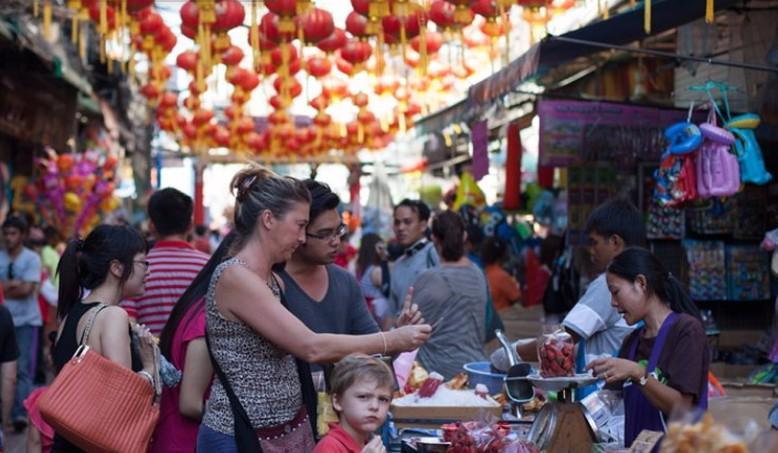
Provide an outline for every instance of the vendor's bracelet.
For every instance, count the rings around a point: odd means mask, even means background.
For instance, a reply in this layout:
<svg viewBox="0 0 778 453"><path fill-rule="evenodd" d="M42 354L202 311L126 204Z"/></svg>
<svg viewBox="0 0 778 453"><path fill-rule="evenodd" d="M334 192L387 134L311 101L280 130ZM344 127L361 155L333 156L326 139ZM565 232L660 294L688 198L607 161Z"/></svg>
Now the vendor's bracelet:
<svg viewBox="0 0 778 453"><path fill-rule="evenodd" d="M154 383L154 379L150 373L144 370L141 370L136 373L147 379L152 387L153 388L155 387Z"/></svg>
<svg viewBox="0 0 778 453"><path fill-rule="evenodd" d="M388 347L387 342L385 335L383 331L380 331L379 333L383 341L384 349L383 353L384 357L386 355L388 351Z"/></svg>

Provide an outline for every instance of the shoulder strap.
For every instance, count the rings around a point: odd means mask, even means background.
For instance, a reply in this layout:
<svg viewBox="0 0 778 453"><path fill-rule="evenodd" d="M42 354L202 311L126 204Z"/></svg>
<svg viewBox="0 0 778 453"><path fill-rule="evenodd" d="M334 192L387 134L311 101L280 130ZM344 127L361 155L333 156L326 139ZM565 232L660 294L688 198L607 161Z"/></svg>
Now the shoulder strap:
<svg viewBox="0 0 778 453"><path fill-rule="evenodd" d="M313 432L315 437L317 432L318 399L318 395L313 383L312 374L310 364L296 357L295 358L298 374L301 385L301 391L303 402L306 408ZM283 306L288 309L288 305L284 289L278 283L274 273L272 277L279 290L280 300ZM329 376L327 368L323 366L325 379L325 383L329 389L328 375Z"/></svg>
<svg viewBox="0 0 778 453"><path fill-rule="evenodd" d="M86 344L88 342L90 334L96 318L99 313L104 309L108 307L107 305L100 303L96 308L96 309L90 318L84 330L79 341L79 346Z"/></svg>
<svg viewBox="0 0 778 453"><path fill-rule="evenodd" d="M390 294L391 284L391 276L388 262L384 260L380 262L381 276L381 293L385 296L383 297L389 298Z"/></svg>
<svg viewBox="0 0 778 453"><path fill-rule="evenodd" d="M257 452L261 453L262 449L258 438L254 431L249 417L237 396L234 392L230 383L212 352L208 332L206 327L206 343L212 365L222 385L229 400L233 414L234 420L234 433L238 451L242 453Z"/></svg>

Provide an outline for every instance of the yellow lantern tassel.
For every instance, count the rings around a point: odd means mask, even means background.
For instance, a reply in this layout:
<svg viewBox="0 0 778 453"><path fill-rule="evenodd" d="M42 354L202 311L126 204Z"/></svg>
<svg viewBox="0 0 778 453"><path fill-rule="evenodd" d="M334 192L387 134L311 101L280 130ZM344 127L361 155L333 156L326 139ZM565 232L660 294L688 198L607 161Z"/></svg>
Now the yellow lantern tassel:
<svg viewBox="0 0 778 453"><path fill-rule="evenodd" d="M644 30L647 35L651 32L651 0L645 0L644 7Z"/></svg>
<svg viewBox="0 0 778 453"><path fill-rule="evenodd" d="M709 24L714 22L714 0L707 0L706 3L706 7L705 22Z"/></svg>
<svg viewBox="0 0 778 453"><path fill-rule="evenodd" d="M422 76L425 76L427 73L427 69L429 61L428 51L426 37L426 27L421 27L421 30L419 36L420 54L419 71Z"/></svg>
<svg viewBox="0 0 778 453"><path fill-rule="evenodd" d="M43 10L43 30L44 36L47 40L51 40L51 33L52 11L51 0L45 0Z"/></svg>
<svg viewBox="0 0 778 453"><path fill-rule="evenodd" d="M379 30L377 35L376 56L376 72L379 77L382 73L383 75L385 65L383 51L384 53L384 37L382 27L379 21Z"/></svg>
<svg viewBox="0 0 778 453"><path fill-rule="evenodd" d="M79 30L79 25L78 12L76 12L73 16L71 20L71 43L76 46L78 39Z"/></svg>
<svg viewBox="0 0 778 453"><path fill-rule="evenodd" d="M33 0L33 16L35 17L39 16L39 0Z"/></svg>
<svg viewBox="0 0 778 453"><path fill-rule="evenodd" d="M107 18L107 0L99 0L99 34L103 35L107 34L108 25Z"/></svg>
<svg viewBox="0 0 778 453"><path fill-rule="evenodd" d="M79 56L84 63L86 59L87 41L89 36L85 33L86 27L81 27L79 33L80 33L79 42Z"/></svg>
<svg viewBox="0 0 778 453"><path fill-rule="evenodd" d="M250 43L252 50L252 55L254 63L255 69L257 69L259 65L258 58L259 60L259 35L257 25L257 0L252 0L251 5L250 39Z"/></svg>

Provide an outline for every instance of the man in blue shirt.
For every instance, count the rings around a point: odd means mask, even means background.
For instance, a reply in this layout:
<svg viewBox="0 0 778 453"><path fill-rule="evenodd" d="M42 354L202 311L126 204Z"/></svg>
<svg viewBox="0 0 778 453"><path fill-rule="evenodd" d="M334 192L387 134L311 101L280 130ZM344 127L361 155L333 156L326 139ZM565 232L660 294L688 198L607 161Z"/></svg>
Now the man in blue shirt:
<svg viewBox="0 0 778 453"><path fill-rule="evenodd" d="M37 254L22 245L28 230L27 222L18 217L8 217L1 227L6 250L0 251L0 281L2 281L5 303L12 316L16 340L20 351L17 367L17 389L11 416L16 430L21 431L26 425L27 415L23 403L32 390L32 382L37 363L39 332L42 321L37 299L37 290L41 274L41 262Z"/></svg>

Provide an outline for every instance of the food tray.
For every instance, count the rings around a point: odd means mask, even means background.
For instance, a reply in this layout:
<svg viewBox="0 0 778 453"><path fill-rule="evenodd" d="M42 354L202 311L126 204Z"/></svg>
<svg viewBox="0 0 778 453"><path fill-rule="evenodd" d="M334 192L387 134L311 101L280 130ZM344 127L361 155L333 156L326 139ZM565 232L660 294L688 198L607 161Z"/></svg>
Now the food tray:
<svg viewBox="0 0 778 453"><path fill-rule="evenodd" d="M483 416L492 416L496 418L500 417L502 413L502 405L475 406L464 407L458 406L398 406L392 405L390 408L395 425L398 429L407 428L420 428L439 429L441 425L458 421L468 421L477 419Z"/></svg>

